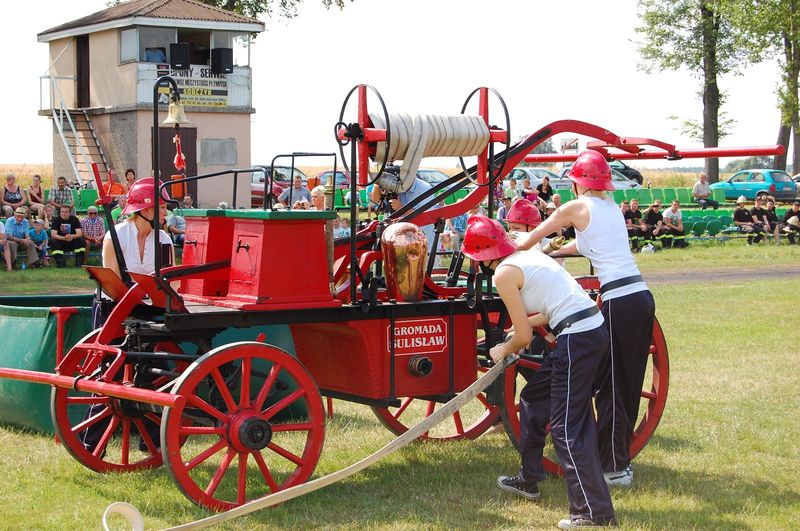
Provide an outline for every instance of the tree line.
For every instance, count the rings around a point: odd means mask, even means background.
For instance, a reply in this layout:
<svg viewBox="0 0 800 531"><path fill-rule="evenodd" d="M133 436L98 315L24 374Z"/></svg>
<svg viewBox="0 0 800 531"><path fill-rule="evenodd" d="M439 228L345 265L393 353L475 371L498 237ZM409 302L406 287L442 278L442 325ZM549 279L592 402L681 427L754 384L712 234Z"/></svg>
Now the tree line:
<svg viewBox="0 0 800 531"><path fill-rule="evenodd" d="M641 60L640 68L646 71L687 69L698 78L703 105L702 123L685 119L681 124L683 132L702 140L705 147L717 147L719 140L729 129L732 123L721 110L726 95L718 83L720 76L731 73L741 74L748 65L768 60L777 60L782 72L776 91L776 103L781 112L776 143L783 145L787 153L791 140L793 148L792 167L800 166L800 110L798 94L798 78L800 68L800 0L639 0L640 25L635 29L641 38L637 45ZM719 173L719 159L706 159L705 171L711 182L717 182ZM787 169L787 156L775 156L770 165L776 169Z"/></svg>

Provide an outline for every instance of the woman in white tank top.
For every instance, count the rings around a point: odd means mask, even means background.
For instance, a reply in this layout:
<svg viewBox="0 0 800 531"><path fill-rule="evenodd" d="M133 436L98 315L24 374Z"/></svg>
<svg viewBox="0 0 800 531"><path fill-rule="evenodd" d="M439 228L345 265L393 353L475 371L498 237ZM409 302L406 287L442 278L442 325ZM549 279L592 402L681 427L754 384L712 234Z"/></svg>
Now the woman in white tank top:
<svg viewBox="0 0 800 531"><path fill-rule="evenodd" d="M593 150L587 150L579 155L569 174L577 199L564 204L532 232L518 240L518 247L529 250L546 235L571 224L576 230L576 239L561 249L566 254L577 251L591 260L601 283L602 310L610 338L610 345L597 382L598 440L603 468L608 485L629 486L632 480L629 451L632 435L638 416L640 396L652 338L655 304L630 252L624 218L615 203L605 195L605 191L613 190L610 169L603 155Z"/></svg>

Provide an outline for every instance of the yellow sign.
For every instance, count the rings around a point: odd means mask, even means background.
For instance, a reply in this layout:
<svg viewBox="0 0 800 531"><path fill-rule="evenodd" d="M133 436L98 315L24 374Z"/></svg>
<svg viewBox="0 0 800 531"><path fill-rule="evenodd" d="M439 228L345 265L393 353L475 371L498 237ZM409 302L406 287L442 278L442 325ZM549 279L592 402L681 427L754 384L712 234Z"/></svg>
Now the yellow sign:
<svg viewBox="0 0 800 531"><path fill-rule="evenodd" d="M227 79L224 74L213 74L209 66L201 65L191 65L187 70L168 70L167 65L159 65L158 76L169 74L176 82L182 103L187 106L216 107L226 107L228 103L228 94ZM169 87L163 85L159 90L159 104L169 104Z"/></svg>

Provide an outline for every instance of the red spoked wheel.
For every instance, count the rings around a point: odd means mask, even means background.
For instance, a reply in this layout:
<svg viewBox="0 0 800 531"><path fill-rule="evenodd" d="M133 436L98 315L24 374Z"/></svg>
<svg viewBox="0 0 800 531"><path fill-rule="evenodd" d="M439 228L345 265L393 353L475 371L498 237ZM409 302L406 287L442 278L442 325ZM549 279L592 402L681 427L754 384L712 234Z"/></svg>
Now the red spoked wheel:
<svg viewBox="0 0 800 531"><path fill-rule="evenodd" d="M193 502L213 510L228 510L251 500L305 482L315 470L324 442L324 410L317 386L301 363L282 349L256 342L237 342L217 348L207 353L190 366L177 381L171 392L186 397L185 407L165 408L161 434L164 445L162 450L169 473L182 492Z"/></svg>
<svg viewBox="0 0 800 531"><path fill-rule="evenodd" d="M634 458L644 447L656 429L665 408L669 378L668 350L663 332L658 320L654 318L653 337L649 352L650 359L641 394L640 419L633 433L629 457ZM515 447L519 448L520 429L519 410L519 392L525 384L524 378L518 374L517 366L536 370L539 364L523 358L514 365L507 368L504 375L504 404L501 412L506 431ZM599 290L599 281L594 277L583 277L577 279L583 288L589 290ZM542 464L548 473L555 475L563 475L561 468L557 463L545 457Z"/></svg>
<svg viewBox="0 0 800 531"><path fill-rule="evenodd" d="M51 395L51 414L56 433L70 454L87 467L98 472L126 472L157 467L163 464L157 432L161 414L137 406L135 402L99 395L94 395L54 386ZM68 354L78 363L67 372L75 377L81 374L80 368L83 360L92 352L92 345L98 337L100 330L95 330L78 342ZM107 380L134 386L136 365L126 361L116 375L109 375ZM171 342L159 343L157 348L162 351L180 352L179 348ZM152 387L156 388L169 382L162 376L158 381L152 381ZM175 371L181 370L184 365L176 364ZM92 413L87 414L88 407Z"/></svg>

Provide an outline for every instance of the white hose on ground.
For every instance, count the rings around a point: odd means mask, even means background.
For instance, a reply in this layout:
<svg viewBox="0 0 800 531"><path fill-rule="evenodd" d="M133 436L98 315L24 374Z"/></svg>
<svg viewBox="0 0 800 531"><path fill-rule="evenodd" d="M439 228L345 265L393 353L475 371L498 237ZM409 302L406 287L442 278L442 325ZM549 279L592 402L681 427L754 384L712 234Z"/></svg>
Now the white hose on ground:
<svg viewBox="0 0 800 531"><path fill-rule="evenodd" d="M389 129L391 146L384 142L377 142L374 160L379 161L386 160L390 161L403 160L400 175L400 182L390 191L403 192L411 188L422 158L427 157L459 157L479 155L489 143L489 129L481 116L458 115L450 116L420 114L413 117L407 114L389 114ZM381 129L387 128L382 115L369 114L374 127Z"/></svg>
<svg viewBox="0 0 800 531"><path fill-rule="evenodd" d="M306 483L289 488L264 497L253 500L238 507L197 521L170 528L163 531L183 531L199 529L224 522L265 508L279 504L330 485L351 476L410 443L450 416L488 387L495 379L503 373L505 368L517 360L517 356L508 356L500 363L496 364L466 389L444 405L437 411L374 453L344 469ZM125 515L134 531L140 531L143 527L135 527L136 523L143 521L142 516L134 506L123 502L114 502L105 512L118 505L125 505L136 511L113 511ZM103 517L104 529L108 530Z"/></svg>

